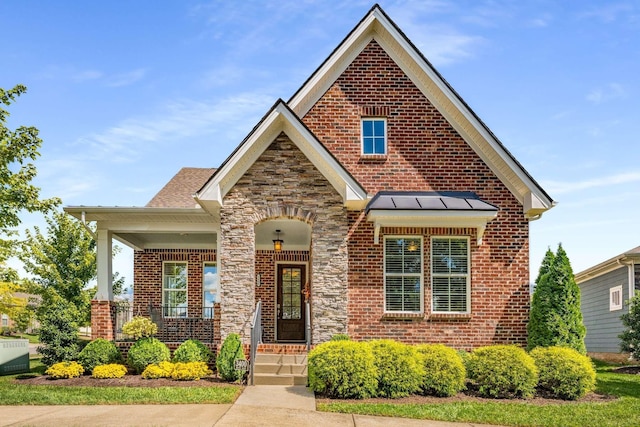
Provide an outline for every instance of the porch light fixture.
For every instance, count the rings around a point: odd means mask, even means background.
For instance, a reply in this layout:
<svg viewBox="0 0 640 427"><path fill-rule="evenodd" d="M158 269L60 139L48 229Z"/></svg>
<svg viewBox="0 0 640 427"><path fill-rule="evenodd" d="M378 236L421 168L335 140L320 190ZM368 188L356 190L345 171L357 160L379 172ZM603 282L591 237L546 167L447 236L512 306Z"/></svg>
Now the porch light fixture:
<svg viewBox="0 0 640 427"><path fill-rule="evenodd" d="M281 252L283 243L283 240L280 239L280 234L281 230L277 229L276 231L277 235L277 239L274 239L273 241L274 247L274 251L277 252Z"/></svg>

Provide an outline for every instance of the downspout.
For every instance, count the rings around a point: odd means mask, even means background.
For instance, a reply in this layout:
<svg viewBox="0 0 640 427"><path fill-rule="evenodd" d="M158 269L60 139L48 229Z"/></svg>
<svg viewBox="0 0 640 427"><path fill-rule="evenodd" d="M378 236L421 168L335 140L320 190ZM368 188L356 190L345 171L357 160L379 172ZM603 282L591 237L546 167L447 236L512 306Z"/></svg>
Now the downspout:
<svg viewBox="0 0 640 427"><path fill-rule="evenodd" d="M89 233L92 236L93 240L97 242L97 237L94 231L91 229L86 221L86 215L85 211L82 211L81 216L81 222L84 227Z"/></svg>

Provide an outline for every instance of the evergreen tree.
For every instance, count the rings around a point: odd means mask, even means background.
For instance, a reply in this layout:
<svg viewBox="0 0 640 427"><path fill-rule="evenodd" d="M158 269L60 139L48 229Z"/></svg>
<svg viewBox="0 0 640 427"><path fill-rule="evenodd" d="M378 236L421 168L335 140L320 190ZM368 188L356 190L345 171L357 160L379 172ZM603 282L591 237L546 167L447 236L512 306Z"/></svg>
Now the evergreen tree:
<svg viewBox="0 0 640 427"><path fill-rule="evenodd" d="M528 328L528 350L541 346L563 346L572 348L583 354L586 353L584 338L586 333L580 309L580 291L575 281L569 258L560 244L555 256L550 249L546 253L539 272L533 297Z"/></svg>
<svg viewBox="0 0 640 427"><path fill-rule="evenodd" d="M621 350L625 352L630 352L633 358L640 361L640 295L636 295L629 301L627 303L629 307L629 312L620 316L625 329L623 333L618 336L621 341Z"/></svg>

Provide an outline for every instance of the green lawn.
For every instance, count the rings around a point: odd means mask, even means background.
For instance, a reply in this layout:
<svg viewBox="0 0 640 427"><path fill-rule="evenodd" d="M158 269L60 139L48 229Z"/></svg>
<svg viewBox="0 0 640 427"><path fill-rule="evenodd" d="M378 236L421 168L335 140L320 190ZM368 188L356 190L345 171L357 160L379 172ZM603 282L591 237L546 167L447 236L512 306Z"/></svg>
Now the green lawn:
<svg viewBox="0 0 640 427"><path fill-rule="evenodd" d="M640 376L612 373L613 366L597 363L597 393L613 395L620 398L604 403L580 403L570 402L540 406L521 401L469 402L462 402L435 404L366 403L355 401L347 403L320 403L317 408L323 411L436 420L462 422L495 424L509 426L564 427L605 426L623 426L636 427L640 425Z"/></svg>
<svg viewBox="0 0 640 427"><path fill-rule="evenodd" d="M183 388L179 387L72 387L51 385L29 385L17 384L12 380L18 375L0 376L0 405L87 405L110 404L169 404L208 403L221 404L234 402L241 392L242 388L236 385L208 386ZM31 360L31 371L35 374L43 374L44 366L37 360Z"/></svg>
<svg viewBox="0 0 640 427"><path fill-rule="evenodd" d="M39 344L39 338L38 334L17 334L19 335L4 336L0 336L0 339L28 339L30 343L35 344Z"/></svg>

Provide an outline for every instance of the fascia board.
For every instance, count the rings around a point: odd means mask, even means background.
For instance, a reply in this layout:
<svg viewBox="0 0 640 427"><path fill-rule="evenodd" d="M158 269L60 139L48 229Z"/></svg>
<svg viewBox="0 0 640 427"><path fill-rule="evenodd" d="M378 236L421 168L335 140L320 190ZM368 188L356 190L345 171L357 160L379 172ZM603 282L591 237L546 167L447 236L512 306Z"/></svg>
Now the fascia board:
<svg viewBox="0 0 640 427"><path fill-rule="evenodd" d="M623 254L610 259L578 273L576 273L574 277L577 284L581 285L590 280L624 267L627 268L629 263L635 263L640 262L640 254Z"/></svg>

